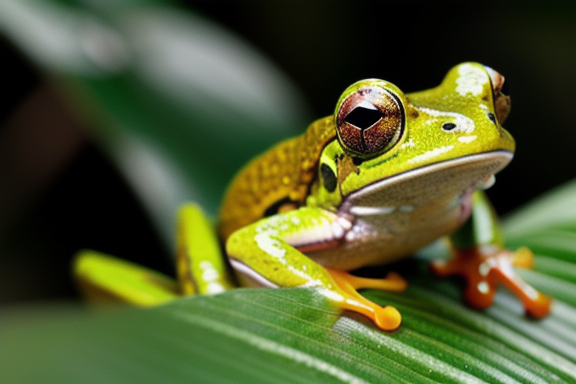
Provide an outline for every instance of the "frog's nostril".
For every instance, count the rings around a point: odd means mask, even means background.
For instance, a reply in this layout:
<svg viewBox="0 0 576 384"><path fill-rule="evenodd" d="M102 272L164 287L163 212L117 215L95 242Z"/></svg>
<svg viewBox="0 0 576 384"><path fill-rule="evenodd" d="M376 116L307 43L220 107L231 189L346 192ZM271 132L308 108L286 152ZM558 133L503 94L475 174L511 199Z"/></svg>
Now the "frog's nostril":
<svg viewBox="0 0 576 384"><path fill-rule="evenodd" d="M449 123L445 123L442 125L442 129L445 131L450 131L454 130L457 126L457 125L451 122L447 122Z"/></svg>

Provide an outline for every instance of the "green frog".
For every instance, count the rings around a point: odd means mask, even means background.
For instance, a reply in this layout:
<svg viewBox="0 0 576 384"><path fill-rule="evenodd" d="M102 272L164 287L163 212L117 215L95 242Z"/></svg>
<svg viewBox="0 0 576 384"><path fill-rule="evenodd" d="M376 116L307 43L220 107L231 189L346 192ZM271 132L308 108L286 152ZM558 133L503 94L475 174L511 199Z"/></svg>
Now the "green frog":
<svg viewBox="0 0 576 384"><path fill-rule="evenodd" d="M136 265L90 251L81 252L76 261L76 276L88 296L112 298L141 305L154 305L182 295L219 293L237 285L267 287L312 287L342 308L366 315L382 330L396 330L401 324L401 314L392 306L381 307L360 295L357 290L365 288L402 291L408 284L395 272L378 279L360 277L349 273L359 268L387 264L408 256L439 238L448 237L453 258L433 262L430 267L438 276L461 275L466 279L465 299L472 307L485 308L491 304L498 285L503 284L518 296L530 316L543 317L550 312L551 299L525 283L514 271L513 265L529 267L533 261L533 254L525 247L513 252L504 248L497 218L483 191L494 183L494 175L511 161L515 147L514 138L501 126L510 111L510 98L502 92L504 77L494 70L478 63L463 63L451 69L437 88L406 94L392 83L377 79L362 80L349 86L340 97L333 115L316 121L300 136L280 143L252 161L240 171L228 189L215 229L196 204L182 206L179 217L177 267L178 283Z"/></svg>

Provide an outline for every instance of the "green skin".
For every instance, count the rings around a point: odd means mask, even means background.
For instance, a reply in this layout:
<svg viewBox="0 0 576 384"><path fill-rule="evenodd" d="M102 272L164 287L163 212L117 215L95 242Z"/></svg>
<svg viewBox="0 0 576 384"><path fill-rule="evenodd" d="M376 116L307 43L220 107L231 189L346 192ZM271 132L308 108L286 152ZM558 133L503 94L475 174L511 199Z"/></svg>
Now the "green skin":
<svg viewBox="0 0 576 384"><path fill-rule="evenodd" d="M478 63L463 63L451 69L439 87L407 95L391 83L373 79L356 82L343 93L336 107L335 118L346 99L362 88L371 87L381 89L393 95L403 109L404 127L385 149L355 165L353 171L343 171L341 160L352 156L341 139L331 141L323 150L318 163L319 178L312 187L303 207L262 219L233 233L225 244L226 253L241 285L273 287L314 287L344 308L356 310L358 296L346 291L329 270L349 271L361 267L388 263L409 255L419 248L443 236L450 236L456 253L461 249L489 250L479 252L484 256L503 249L496 217L484 194L476 189L489 186L495 174L511 160L515 145L512 136L502 128L496 116L494 84L498 82L500 75ZM185 293L213 293L230 289L232 280L223 263L212 228L196 206L188 205L181 212L179 243L179 277ZM126 292L106 277L108 265L105 257L87 252L78 257L77 275L89 294L105 290L117 297ZM386 326L373 319L383 329L396 329L400 322L398 317ZM355 286L353 290L372 285L362 283ZM359 306L377 306L371 302ZM471 296L483 294L474 291Z"/></svg>

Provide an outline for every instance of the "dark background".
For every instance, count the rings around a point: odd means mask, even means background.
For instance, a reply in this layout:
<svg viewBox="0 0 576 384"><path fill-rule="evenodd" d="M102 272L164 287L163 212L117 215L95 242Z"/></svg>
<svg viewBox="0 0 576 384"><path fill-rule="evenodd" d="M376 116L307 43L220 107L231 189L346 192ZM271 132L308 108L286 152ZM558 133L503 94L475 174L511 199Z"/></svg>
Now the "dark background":
<svg viewBox="0 0 576 384"><path fill-rule="evenodd" d="M573 122L576 105L576 1L493 1L194 1L180 4L185 12L196 12L227 28L252 44L292 79L310 107L311 119L331 114L340 93L350 84L362 78L375 77L391 81L407 93L436 86L450 67L464 61L477 61L494 68L506 77L512 99L512 112L505 125L518 142L515 160L500 174L489 194L497 210L505 214L576 175L576 130ZM70 257L81 248L91 248L133 260L168 273L172 271L170 258L151 226L147 217L118 172L85 133L85 126L74 115L38 70L6 39L0 38L0 82L2 99L0 105L0 304L75 297L69 271ZM41 130L32 128L38 120L42 120ZM306 127L295 127L296 134Z"/></svg>

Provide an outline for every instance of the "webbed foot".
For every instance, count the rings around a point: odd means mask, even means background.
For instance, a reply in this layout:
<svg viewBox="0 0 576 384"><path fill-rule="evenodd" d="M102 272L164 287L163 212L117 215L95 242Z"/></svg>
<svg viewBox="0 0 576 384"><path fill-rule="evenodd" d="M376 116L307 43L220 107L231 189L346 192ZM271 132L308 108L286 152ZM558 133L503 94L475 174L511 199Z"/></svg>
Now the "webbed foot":
<svg viewBox="0 0 576 384"><path fill-rule="evenodd" d="M532 316L538 318L546 316L550 311L552 298L537 291L523 280L513 269L513 265L530 268L533 266L533 253L527 248L521 248L514 252L495 246L489 246L479 246L472 248L454 250L454 257L449 260L436 260L431 265L431 270L439 276L462 275L467 281L467 287L464 293L465 300L472 306L480 309L484 309L492 304L497 287L499 283L503 284L521 300L527 313Z"/></svg>

